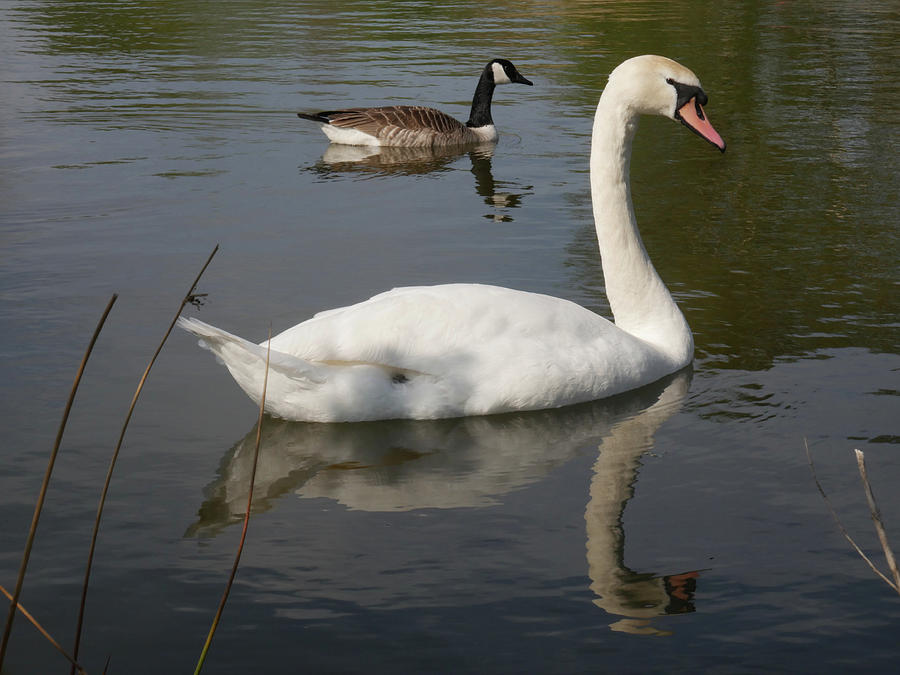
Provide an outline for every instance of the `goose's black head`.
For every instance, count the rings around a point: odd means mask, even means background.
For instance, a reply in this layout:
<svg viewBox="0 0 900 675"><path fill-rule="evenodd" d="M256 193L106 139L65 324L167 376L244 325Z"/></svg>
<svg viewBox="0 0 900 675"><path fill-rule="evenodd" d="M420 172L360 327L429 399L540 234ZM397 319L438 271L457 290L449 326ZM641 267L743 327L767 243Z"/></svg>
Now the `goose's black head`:
<svg viewBox="0 0 900 675"><path fill-rule="evenodd" d="M486 65L479 79L473 99L470 117L465 126L476 128L483 127L493 124L490 107L495 85L503 84L518 83L532 86L532 82L521 75L513 64L505 59L494 59Z"/></svg>
<svg viewBox="0 0 900 675"><path fill-rule="evenodd" d="M532 82L521 75L512 62L505 59L494 59L486 66L485 71L495 85L517 83L532 86Z"/></svg>

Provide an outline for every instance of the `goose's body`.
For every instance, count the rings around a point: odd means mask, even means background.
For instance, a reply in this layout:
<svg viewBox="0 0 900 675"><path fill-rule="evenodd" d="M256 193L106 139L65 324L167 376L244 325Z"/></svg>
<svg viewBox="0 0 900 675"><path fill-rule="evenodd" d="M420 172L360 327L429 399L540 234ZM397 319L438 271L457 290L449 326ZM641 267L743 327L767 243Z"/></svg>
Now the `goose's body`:
<svg viewBox="0 0 900 675"><path fill-rule="evenodd" d="M469 121L463 123L436 109L420 106L395 106L355 108L314 113L298 113L299 117L317 122L331 142L350 145L422 147L469 145L496 141L498 136L491 114L491 102L495 86L508 83L533 84L520 74L512 63L504 59L495 59L485 66L475 91Z"/></svg>
<svg viewBox="0 0 900 675"><path fill-rule="evenodd" d="M353 306L326 311L272 338L266 411L290 420L335 422L398 418L438 418L556 407L614 395L655 381L688 365L694 356L690 328L649 260L637 230L626 176L638 115L652 112L677 119L724 151L724 143L702 113L706 98L694 73L666 58L646 56L627 61L614 70L597 108L592 139L591 178L594 213L608 296L616 324L564 299L492 286L460 284L395 289ZM194 319L182 319L182 324L223 360L243 391L260 402L267 344L256 345Z"/></svg>

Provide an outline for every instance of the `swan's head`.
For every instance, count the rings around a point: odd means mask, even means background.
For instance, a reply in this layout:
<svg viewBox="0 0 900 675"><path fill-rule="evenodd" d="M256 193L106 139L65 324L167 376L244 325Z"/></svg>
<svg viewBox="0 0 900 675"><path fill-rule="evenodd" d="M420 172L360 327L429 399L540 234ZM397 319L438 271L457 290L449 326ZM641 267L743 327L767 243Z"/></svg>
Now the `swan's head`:
<svg viewBox="0 0 900 675"><path fill-rule="evenodd" d="M697 77L691 70L668 58L652 55L645 55L628 59L614 69L609 78L608 91L638 114L655 114L679 121L691 130L724 152L726 146L724 141L708 120L703 109L708 99Z"/></svg>
<svg viewBox="0 0 900 675"><path fill-rule="evenodd" d="M517 83L532 86L532 82L521 75L511 61L504 59L494 59L485 67L485 73L495 85Z"/></svg>

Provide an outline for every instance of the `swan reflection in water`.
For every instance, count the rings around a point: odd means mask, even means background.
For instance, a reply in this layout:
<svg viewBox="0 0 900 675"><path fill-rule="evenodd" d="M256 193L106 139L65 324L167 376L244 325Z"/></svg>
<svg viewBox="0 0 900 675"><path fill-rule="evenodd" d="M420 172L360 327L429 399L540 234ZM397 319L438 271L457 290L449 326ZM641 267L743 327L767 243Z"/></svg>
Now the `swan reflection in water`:
<svg viewBox="0 0 900 675"><path fill-rule="evenodd" d="M599 443L585 514L588 570L596 606L619 618L610 629L649 635L665 634L649 622L655 616L693 611L693 597L698 571L662 576L634 572L624 565L625 539L622 514L634 491L642 455L652 450L657 429L680 408L689 388L690 372L683 371L665 380L617 397L555 410L428 421L399 420L348 424L294 423L267 418L263 425L253 504L254 514L270 509L278 498L293 491L302 498L329 498L353 509L375 512L484 507L496 504L500 496L542 479L588 446ZM223 459L217 479L209 486L197 520L188 530L188 536L212 536L244 516L256 437L255 426Z"/></svg>
<svg viewBox="0 0 900 675"><path fill-rule="evenodd" d="M523 186L510 181L498 181L493 178L492 161L496 143L485 143L476 145L449 147L423 147L357 146L330 144L319 161L309 169L326 179L349 173L373 177L396 175L422 175L454 170L452 164L464 155L468 155L472 165L471 172L475 178L475 191L492 210L483 217L493 222L510 222L514 220L507 210L519 207L523 198L532 193L533 185Z"/></svg>

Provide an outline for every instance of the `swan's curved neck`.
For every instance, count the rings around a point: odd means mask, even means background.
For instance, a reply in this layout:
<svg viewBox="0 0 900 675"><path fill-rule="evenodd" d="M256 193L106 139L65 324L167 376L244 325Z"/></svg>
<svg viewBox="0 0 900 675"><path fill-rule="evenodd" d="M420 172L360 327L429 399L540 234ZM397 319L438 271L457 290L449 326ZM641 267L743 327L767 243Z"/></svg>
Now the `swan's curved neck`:
<svg viewBox="0 0 900 675"><path fill-rule="evenodd" d="M476 128L493 124L491 113L491 105L493 92L496 86L490 76L487 72L483 72L477 85L473 98L469 119L466 124L467 127Z"/></svg>
<svg viewBox="0 0 900 675"><path fill-rule="evenodd" d="M638 115L617 96L614 87L607 87L599 102L593 127L590 169L593 209L607 295L616 325L629 333L650 343L685 365L692 359L693 341L687 323L652 264L639 234L631 198L629 172L632 143L638 124Z"/></svg>

